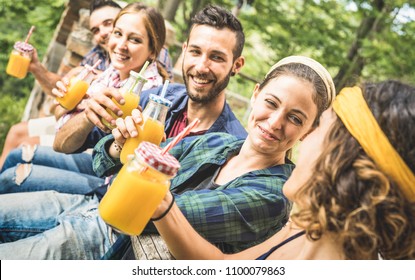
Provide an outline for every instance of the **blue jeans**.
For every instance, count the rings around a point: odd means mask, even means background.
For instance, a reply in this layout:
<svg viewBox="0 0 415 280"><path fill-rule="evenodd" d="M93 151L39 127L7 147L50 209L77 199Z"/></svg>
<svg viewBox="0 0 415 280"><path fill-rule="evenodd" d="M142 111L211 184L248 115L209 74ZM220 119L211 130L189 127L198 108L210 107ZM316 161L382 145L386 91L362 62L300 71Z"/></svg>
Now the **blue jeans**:
<svg viewBox="0 0 415 280"><path fill-rule="evenodd" d="M77 259L99 259L110 247L114 240L110 241L111 236L105 223L100 217L97 208L99 203L96 196L73 195L59 193L51 191L5 194L0 196L0 259Z"/></svg>
<svg viewBox="0 0 415 280"><path fill-rule="evenodd" d="M6 159L4 166L0 175L0 194L22 192L29 192L47 190L53 190L64 193L77 194L89 194L99 187L105 184L105 179L96 176L92 168L92 156L86 153L72 154L66 154L55 152L52 148L48 147L38 146L35 151L33 158L30 159L30 165L24 176L17 176L16 171L21 163L27 163L22 154L22 148L12 150Z"/></svg>
<svg viewBox="0 0 415 280"><path fill-rule="evenodd" d="M24 159L23 155L22 148L13 149L8 155L0 172L1 173L10 168L15 167L20 163L27 163L29 162L36 165L40 165L82 173L91 175L95 175L95 174L92 168L92 156L86 153L66 154L54 151L52 147L42 146L37 146L32 157Z"/></svg>

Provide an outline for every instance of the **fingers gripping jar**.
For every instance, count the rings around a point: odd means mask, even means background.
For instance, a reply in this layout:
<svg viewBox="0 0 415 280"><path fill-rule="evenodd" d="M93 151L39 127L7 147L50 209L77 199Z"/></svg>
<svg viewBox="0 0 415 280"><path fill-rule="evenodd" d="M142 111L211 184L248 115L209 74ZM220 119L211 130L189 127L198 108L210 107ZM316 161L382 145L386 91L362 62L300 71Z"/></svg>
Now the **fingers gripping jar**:
<svg viewBox="0 0 415 280"><path fill-rule="evenodd" d="M71 78L70 81L67 93L62 97L56 97L56 99L62 107L68 110L73 110L81 101L84 97L86 93L93 78L93 72L90 65L85 65L84 69L76 76Z"/></svg>
<svg viewBox="0 0 415 280"><path fill-rule="evenodd" d="M179 162L171 155L167 153L163 155L160 148L156 145L148 142L142 142L135 151L135 155L124 165L112 183L99 205L99 212L102 218L109 226L122 233L130 235L140 235L153 214L165 196L170 187L170 179L175 176L180 166Z"/></svg>
<svg viewBox="0 0 415 280"><path fill-rule="evenodd" d="M150 94L149 98L150 100L143 112L143 116L144 120L142 125L135 125L138 132L138 136L136 137L128 138L124 144L120 156L120 161L124 164L127 160L128 156L134 153L135 149L138 147L141 142L145 141L150 142L159 146L163 138L164 134L165 121L168 110L171 106L172 103L168 100L164 98L154 94Z"/></svg>
<svg viewBox="0 0 415 280"><path fill-rule="evenodd" d="M119 104L113 97L112 101L122 110L123 114L120 118L124 119L128 116L131 116L132 110L138 107L140 99L140 95L142 91L143 87L147 80L138 73L134 71L130 71L130 76L126 82L119 90L125 101L123 105ZM101 118L102 123L108 128L112 130L117 127L111 124L103 118ZM119 118L119 116L115 115L111 110L107 108L107 112L115 119Z"/></svg>

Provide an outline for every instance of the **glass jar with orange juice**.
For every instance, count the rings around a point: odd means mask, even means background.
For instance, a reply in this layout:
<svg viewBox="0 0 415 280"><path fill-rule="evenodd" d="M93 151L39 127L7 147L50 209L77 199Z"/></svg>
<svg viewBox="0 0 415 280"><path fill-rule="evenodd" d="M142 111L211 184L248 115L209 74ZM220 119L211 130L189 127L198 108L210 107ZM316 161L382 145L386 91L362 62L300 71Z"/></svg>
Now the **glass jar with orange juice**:
<svg viewBox="0 0 415 280"><path fill-rule="evenodd" d="M86 93L93 78L93 68L89 65L85 65L84 69L77 75L71 78L68 89L66 93L63 97L56 97L56 99L62 107L68 110L73 110L84 97Z"/></svg>
<svg viewBox="0 0 415 280"><path fill-rule="evenodd" d="M160 144L164 135L164 129L165 121L168 109L171 107L171 102L164 98L154 94L149 95L149 102L145 108L143 112L143 122L141 125L137 125L136 128L138 132L138 136L127 139L122 148L120 156L120 161L123 163L127 162L127 157L134 154L134 150L138 147L141 142L146 141L157 145L161 145Z"/></svg>
<svg viewBox="0 0 415 280"><path fill-rule="evenodd" d="M28 71L29 65L31 61L34 49L32 45L24 42L16 42L10 56L6 69L6 73L17 78L22 79L26 77Z"/></svg>
<svg viewBox="0 0 415 280"><path fill-rule="evenodd" d="M119 90L125 101L123 105L120 104L114 99L111 100L122 110L123 114L121 117L123 119L128 116L130 116L133 109L137 108L140 100L140 94L144 85L148 81L138 73L134 71L130 71L130 75L125 84ZM101 122L110 129L114 129L116 127L109 123L102 117ZM106 109L109 114L115 119L119 118L119 116L115 115L110 109Z"/></svg>
<svg viewBox="0 0 415 280"><path fill-rule="evenodd" d="M122 168L111 184L99 205L99 213L103 220L114 229L122 233L130 235L140 235L156 209L163 199L170 186L170 179L175 176L180 166L179 161L168 153L163 154L157 145L147 142L142 142L135 151L134 155Z"/></svg>

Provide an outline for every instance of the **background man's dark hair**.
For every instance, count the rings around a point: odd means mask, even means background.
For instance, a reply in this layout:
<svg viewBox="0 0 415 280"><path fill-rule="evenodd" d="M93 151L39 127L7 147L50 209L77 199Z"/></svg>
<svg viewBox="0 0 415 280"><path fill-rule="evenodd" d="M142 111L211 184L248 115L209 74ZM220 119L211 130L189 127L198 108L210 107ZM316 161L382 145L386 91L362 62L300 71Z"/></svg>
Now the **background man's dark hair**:
<svg viewBox="0 0 415 280"><path fill-rule="evenodd" d="M229 11L221 7L213 5L209 5L200 11L193 17L191 22L192 28L196 25L207 25L213 27L217 29L222 29L227 28L234 32L236 36L236 45L233 50L234 60L241 56L243 49L245 41L245 37L242 26L239 20Z"/></svg>
<svg viewBox="0 0 415 280"><path fill-rule="evenodd" d="M116 8L121 9L121 6L115 2L110 0L93 0L90 5L90 14L95 10L100 8L105 7L107 6Z"/></svg>

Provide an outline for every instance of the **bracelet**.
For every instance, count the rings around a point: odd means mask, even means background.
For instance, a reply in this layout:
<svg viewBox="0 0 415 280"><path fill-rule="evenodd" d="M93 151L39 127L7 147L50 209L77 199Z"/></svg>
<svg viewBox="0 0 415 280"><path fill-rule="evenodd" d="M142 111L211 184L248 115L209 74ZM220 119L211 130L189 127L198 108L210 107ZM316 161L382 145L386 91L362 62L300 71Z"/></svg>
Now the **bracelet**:
<svg viewBox="0 0 415 280"><path fill-rule="evenodd" d="M152 222L160 220L166 216L171 209L175 201L175 198L173 194L172 195L172 200L170 204L163 214L162 213L159 217L152 219L149 220L152 221L154 221Z"/></svg>
<svg viewBox="0 0 415 280"><path fill-rule="evenodd" d="M115 141L112 143L114 144L114 148L116 152L120 153L123 147L122 145L121 145Z"/></svg>

